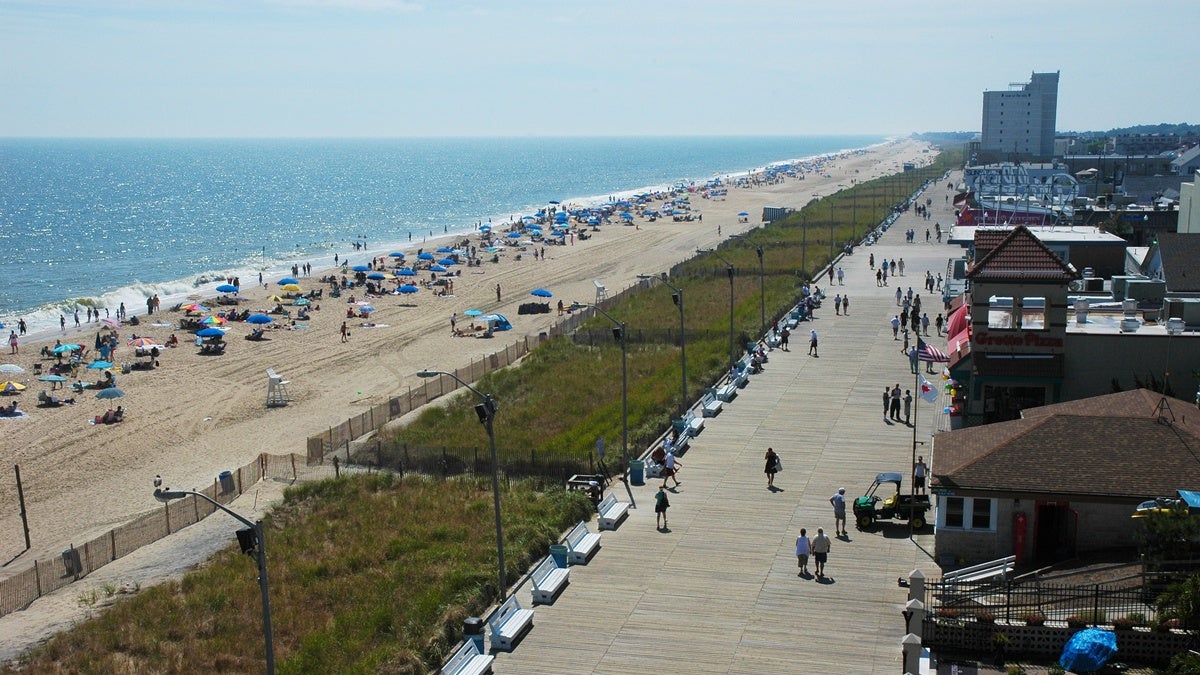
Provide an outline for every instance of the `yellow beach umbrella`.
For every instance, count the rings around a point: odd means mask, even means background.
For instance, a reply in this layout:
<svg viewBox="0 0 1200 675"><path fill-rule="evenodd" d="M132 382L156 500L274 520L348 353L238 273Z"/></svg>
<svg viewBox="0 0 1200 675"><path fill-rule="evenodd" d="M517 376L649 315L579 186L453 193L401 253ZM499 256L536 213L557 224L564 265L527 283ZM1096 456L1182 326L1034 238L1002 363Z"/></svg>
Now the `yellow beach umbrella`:
<svg viewBox="0 0 1200 675"><path fill-rule="evenodd" d="M27 386L14 381L5 381L0 384L0 393L10 394L13 393L17 393L25 390Z"/></svg>
<svg viewBox="0 0 1200 675"><path fill-rule="evenodd" d="M302 290L299 284L286 284L281 287L281 290L288 292L299 292Z"/></svg>
<svg viewBox="0 0 1200 675"><path fill-rule="evenodd" d="M277 295L272 295L267 298L267 302L271 302L280 303L286 299Z"/></svg>

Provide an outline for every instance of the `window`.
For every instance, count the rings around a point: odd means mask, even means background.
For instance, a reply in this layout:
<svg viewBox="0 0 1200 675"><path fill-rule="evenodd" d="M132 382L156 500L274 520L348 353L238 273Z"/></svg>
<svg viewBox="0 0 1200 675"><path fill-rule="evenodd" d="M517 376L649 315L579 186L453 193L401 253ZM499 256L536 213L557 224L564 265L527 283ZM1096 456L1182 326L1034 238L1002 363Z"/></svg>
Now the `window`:
<svg viewBox="0 0 1200 675"><path fill-rule="evenodd" d="M958 497L939 497L937 527L947 529L992 532L996 531L996 515L995 500L982 498Z"/></svg>
<svg viewBox="0 0 1200 675"><path fill-rule="evenodd" d="M1046 327L1046 299L1043 297L1025 297L1021 299L1020 318L1020 327L1026 330L1044 330Z"/></svg>
<svg viewBox="0 0 1200 675"><path fill-rule="evenodd" d="M1013 323L1013 297L992 296L989 300L988 327L996 329L1011 329L1014 327Z"/></svg>

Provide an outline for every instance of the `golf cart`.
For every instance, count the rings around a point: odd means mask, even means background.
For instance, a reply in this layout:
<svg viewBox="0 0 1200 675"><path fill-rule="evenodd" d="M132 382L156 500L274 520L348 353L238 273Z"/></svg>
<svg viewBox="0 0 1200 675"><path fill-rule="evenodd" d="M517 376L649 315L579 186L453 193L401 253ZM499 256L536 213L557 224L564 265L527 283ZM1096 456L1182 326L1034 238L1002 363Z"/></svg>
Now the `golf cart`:
<svg viewBox="0 0 1200 675"><path fill-rule="evenodd" d="M908 520L914 530L922 529L927 523L926 516L931 506L929 496L925 494L911 495L907 493L901 493L902 474L894 472L886 472L878 474L865 495L854 500L853 511L858 529L865 530L874 525L877 520ZM876 494L881 487L884 487L884 495ZM891 490L887 486L894 486Z"/></svg>

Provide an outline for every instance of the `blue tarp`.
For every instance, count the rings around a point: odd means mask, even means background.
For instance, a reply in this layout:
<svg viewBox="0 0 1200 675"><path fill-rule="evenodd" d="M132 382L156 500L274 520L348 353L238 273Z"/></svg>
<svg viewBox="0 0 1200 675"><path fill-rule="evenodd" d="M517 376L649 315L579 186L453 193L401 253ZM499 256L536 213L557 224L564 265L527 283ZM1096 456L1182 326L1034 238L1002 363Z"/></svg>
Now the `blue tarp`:
<svg viewBox="0 0 1200 675"><path fill-rule="evenodd" d="M1112 631L1096 628L1088 628L1075 633L1065 645L1059 663L1065 668L1073 672L1086 673L1098 670L1105 665L1108 661L1117 651L1117 644L1116 635Z"/></svg>

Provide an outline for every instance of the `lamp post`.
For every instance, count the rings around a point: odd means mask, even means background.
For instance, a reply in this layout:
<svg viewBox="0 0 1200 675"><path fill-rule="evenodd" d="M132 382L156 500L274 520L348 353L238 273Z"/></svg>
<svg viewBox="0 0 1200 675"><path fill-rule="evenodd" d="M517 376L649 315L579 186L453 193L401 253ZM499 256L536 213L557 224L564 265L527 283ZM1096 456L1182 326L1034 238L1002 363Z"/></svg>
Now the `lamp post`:
<svg viewBox="0 0 1200 675"><path fill-rule="evenodd" d="M627 467L627 444L628 440L627 425L628 420L627 409L627 335L626 324L616 319L597 305L592 303L591 307L597 312L602 315L615 325L613 329L614 338L619 342L622 352L622 438L621 461L624 471Z"/></svg>
<svg viewBox="0 0 1200 675"><path fill-rule="evenodd" d="M247 541L244 534L245 530L238 532L238 539L244 553L252 549L256 552L263 615L263 629L267 675L274 675L275 667L271 621L264 533L261 520L253 522L226 507L203 493L189 490L173 490L156 487L154 491L154 498L164 503L190 495L204 499L218 509L225 512L249 528L254 541Z"/></svg>
<svg viewBox="0 0 1200 675"><path fill-rule="evenodd" d="M760 265L760 334L765 334L765 279L764 256L763 247L760 245L755 248Z"/></svg>
<svg viewBox="0 0 1200 675"><path fill-rule="evenodd" d="M451 372L427 369L418 372L417 377L428 378L444 375L455 380L483 401L474 408L488 435L492 468L492 480L498 566L498 593L501 601L506 599L507 590L499 483L498 478L498 465L493 422L497 407L497 401L489 394L484 394Z"/></svg>
<svg viewBox="0 0 1200 675"><path fill-rule="evenodd" d="M688 407L687 400L686 342L686 337L684 319L684 301L682 288L676 286L666 279L665 272L663 276L639 275L639 279L650 280L657 279L672 290L672 300L678 309L680 325L681 369L682 373L681 380L681 411L686 411Z"/></svg>
<svg viewBox="0 0 1200 675"><path fill-rule="evenodd" d="M726 264L730 290L729 299L729 313L730 317L729 332L729 340L730 370L733 370L737 358L734 346L734 266L714 249L697 249L697 253L708 253L713 255Z"/></svg>

